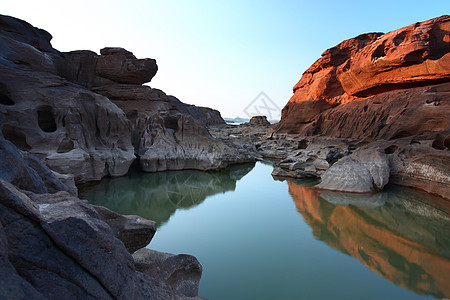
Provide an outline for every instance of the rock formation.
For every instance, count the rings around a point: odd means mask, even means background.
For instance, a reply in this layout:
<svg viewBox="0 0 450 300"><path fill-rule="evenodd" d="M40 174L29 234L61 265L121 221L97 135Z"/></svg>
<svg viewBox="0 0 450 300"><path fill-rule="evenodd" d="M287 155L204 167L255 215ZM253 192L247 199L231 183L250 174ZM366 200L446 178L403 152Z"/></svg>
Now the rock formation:
<svg viewBox="0 0 450 300"><path fill-rule="evenodd" d="M0 136L0 200L0 299L35 299L78 298L109 299L189 299L183 294L186 290L167 284L166 270L154 269L146 274L136 271L134 259L129 252L146 244L152 238L155 228L155 223L131 216L120 216L103 208L94 207L68 193L71 188L58 180L57 176L32 155L18 149ZM191 273L183 269L190 267L195 258L183 255L177 262L177 279ZM16 173L9 172L11 163L18 166ZM195 287L190 286L189 297L194 296ZM154 253L155 259L167 254ZM197 276L197 288L201 270L201 265Z"/></svg>
<svg viewBox="0 0 450 300"><path fill-rule="evenodd" d="M0 75L0 125L4 137L20 148L36 155L53 170L61 174L73 174L77 183L98 180L107 175L118 176L126 174L136 154L143 170L149 172L186 169L213 170L224 168L229 164L254 161L255 150L252 144L241 141L237 145L212 137L207 126L221 126L225 124L219 112L211 109L187 105L161 91L142 84L150 81L157 72L156 60L150 59L138 59L130 52L122 48L103 48L98 55L91 51L74 51L61 54L50 45L51 34L36 28L25 22L8 16L0 16L0 64L3 71Z"/></svg>
<svg viewBox="0 0 450 300"><path fill-rule="evenodd" d="M217 139L210 135L207 126L220 126L225 124L219 112L211 109L184 104L175 97L166 95L163 91L140 85L151 79L156 72L157 68L153 60L137 60L132 53L120 48L105 48L100 51L101 55L88 51L76 51L65 53L65 59L61 69L61 75L71 81L84 86L94 92L105 96L119 107L127 116L132 128L131 139L142 170L149 172L186 169L213 170L221 169L233 163L253 161L254 151L225 144L221 139ZM145 70L152 75L148 77L141 77ZM247 148L251 149L252 145L248 144Z"/></svg>
<svg viewBox="0 0 450 300"><path fill-rule="evenodd" d="M131 138L131 128L125 114L105 97L90 91L66 80L58 75L59 64L63 62L63 55L50 46L51 35L46 32L35 28L23 21L8 16L0 16L0 63L2 70L0 74L0 125L3 136L21 149L34 154L44 161L54 171L64 174L74 174L76 182L81 182L100 179L106 175L118 176L126 174L130 165L135 158Z"/></svg>
<svg viewBox="0 0 450 300"><path fill-rule="evenodd" d="M369 33L347 40L328 50L306 71L294 88L294 94L282 111L282 119L275 128L277 133L298 134L298 140L310 141L319 137L329 146L322 158L335 154L340 158L349 155L332 166L335 161L318 172L312 161L317 159L310 153L302 161L306 151L293 148L302 155L284 154L285 162L278 165L275 174L302 177L322 177L320 188L341 189L348 191L367 191L380 189L386 183L385 179L387 172L393 182L422 189L448 198L450 177L449 151L450 141L450 16L444 16L415 24L387 33ZM379 185L365 165L374 159L374 152L387 157L383 162L383 184ZM267 153L275 152L276 146L266 138L261 145ZM342 147L337 151L336 138L353 149ZM364 147L353 154L355 147ZM338 184L340 179L345 184Z"/></svg>
<svg viewBox="0 0 450 300"><path fill-rule="evenodd" d="M328 136L341 137L356 129L355 137L362 134L365 126L354 128L354 124L351 120L356 118L366 120L358 114L363 112L372 117L375 111L369 111L369 103L378 104L378 109L388 106L396 106L399 99L407 99L414 94L404 95L410 88L426 86L429 88L418 92L431 94L418 102L438 106L449 101L441 101L441 96L447 96L448 87L438 86L434 88L433 85L450 81L450 16L443 16L438 18L415 24L385 34L379 33L364 34L345 41L323 53L321 58L314 63L303 75L301 79L294 87L294 94L282 111L282 119L278 126L278 131L285 132L311 134L324 134ZM341 109L341 115L322 115L321 113L337 106ZM443 118L436 113L444 108L437 107L425 114L426 118L436 115L438 120ZM393 112L382 121L386 125L390 119L401 113L403 109ZM404 103L405 109L418 109L417 104L412 103L408 104ZM322 118L335 121L335 124L323 124ZM331 127L340 121L342 123L330 133ZM382 94L393 90L403 90L393 94ZM438 126L432 131L441 131L442 127ZM373 134L366 134L369 138L374 139ZM421 130L428 131L429 127ZM416 117L422 117L421 113ZM365 102L359 101L369 99ZM343 120L347 118L351 121Z"/></svg>

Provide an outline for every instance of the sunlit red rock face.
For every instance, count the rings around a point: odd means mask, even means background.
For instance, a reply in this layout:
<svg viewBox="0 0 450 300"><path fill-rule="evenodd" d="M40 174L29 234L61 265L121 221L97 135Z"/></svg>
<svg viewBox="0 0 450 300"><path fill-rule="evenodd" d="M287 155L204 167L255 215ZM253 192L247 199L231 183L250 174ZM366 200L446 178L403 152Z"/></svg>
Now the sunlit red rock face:
<svg viewBox="0 0 450 300"><path fill-rule="evenodd" d="M294 88L294 94L282 111L282 119L276 129L281 132L296 133L308 135L323 135L335 137L346 137L374 139L378 137L389 138L396 134L384 132L382 136L377 136L381 130L390 131L388 122L402 123L395 117L402 117L406 123L393 131L403 131L403 134L419 134L426 131L441 131L449 128L449 88L438 84L450 82L450 16L443 16L438 18L415 24L384 34L378 33L364 34L345 41L323 53L321 58L308 69ZM408 95L406 91L416 89L412 93L421 93L422 97L418 100L412 95ZM429 120L422 127L423 119ZM430 123L438 125L430 129Z"/></svg>
<svg viewBox="0 0 450 300"><path fill-rule="evenodd" d="M445 249L449 242L445 229L444 222L448 215L421 203L416 206L408 199L408 195L396 194L394 198L389 199L391 205L374 208L360 208L353 206L343 206L331 204L319 197L319 193L288 181L289 190L298 210L312 229L315 236L333 247L358 259L367 267L387 280L420 294L430 294L439 298L450 298L450 287L448 283L448 274L450 274L450 260Z"/></svg>

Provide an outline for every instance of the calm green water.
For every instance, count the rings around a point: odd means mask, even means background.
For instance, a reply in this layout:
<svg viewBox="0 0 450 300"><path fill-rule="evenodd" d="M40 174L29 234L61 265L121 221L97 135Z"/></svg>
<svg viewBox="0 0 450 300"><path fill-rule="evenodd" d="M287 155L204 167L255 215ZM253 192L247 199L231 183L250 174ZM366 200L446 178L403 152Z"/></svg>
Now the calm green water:
<svg viewBox="0 0 450 300"><path fill-rule="evenodd" d="M209 299L427 299L450 298L450 222L446 204L437 198L403 188L393 187L372 197L363 196L353 197L332 193L319 194L306 188L308 182L275 181L271 176L272 166L257 163L232 167L217 173L182 171L147 174L135 172L125 177L104 180L97 185L80 189L80 196L95 204L104 206L123 214L136 214L158 222L158 231L148 247L159 251L191 254L197 257L204 267L199 294Z"/></svg>

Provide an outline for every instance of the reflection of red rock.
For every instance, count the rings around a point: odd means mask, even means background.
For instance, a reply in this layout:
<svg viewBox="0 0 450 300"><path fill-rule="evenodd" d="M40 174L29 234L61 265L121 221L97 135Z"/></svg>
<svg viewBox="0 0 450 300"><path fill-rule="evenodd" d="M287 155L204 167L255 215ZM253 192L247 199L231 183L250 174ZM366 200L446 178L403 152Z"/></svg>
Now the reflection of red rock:
<svg viewBox="0 0 450 300"><path fill-rule="evenodd" d="M448 87L432 86L450 81L450 16L444 16L415 24L384 34L378 33L364 34L345 41L323 53L321 58L308 69L294 88L294 94L282 111L282 119L276 129L283 132L313 135L320 134L335 137L370 138L395 138L417 134L427 131L441 131L447 129L449 125L448 115L449 107ZM395 93L391 90L419 88L409 94L405 91ZM394 120L405 125L392 125ZM413 96L421 93L420 101Z"/></svg>
<svg viewBox="0 0 450 300"><path fill-rule="evenodd" d="M409 240L391 229L385 223L381 223L379 213L388 222L394 217L395 213L390 214L389 209L370 210L360 209L350 206L336 206L319 198L318 193L288 181L289 190L298 210L302 215L307 223L312 227L314 235L333 247L358 258L366 267L392 282L421 294L432 294L438 297L450 298L450 287L448 280L450 273L450 260L437 254L432 250L418 242Z"/></svg>

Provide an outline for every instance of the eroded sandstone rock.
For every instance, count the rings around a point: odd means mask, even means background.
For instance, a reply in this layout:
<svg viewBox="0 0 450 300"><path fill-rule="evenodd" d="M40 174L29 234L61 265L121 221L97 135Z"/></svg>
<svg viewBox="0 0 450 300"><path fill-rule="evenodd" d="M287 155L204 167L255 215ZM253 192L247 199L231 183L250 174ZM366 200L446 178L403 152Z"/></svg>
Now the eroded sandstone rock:
<svg viewBox="0 0 450 300"><path fill-rule="evenodd" d="M57 75L63 56L50 45L50 35L22 21L6 16L0 16L0 37L4 42L0 43L0 63L2 70L0 74L0 125L3 136L21 149L28 151L36 155L55 171L62 174L74 174L76 182L98 180L107 175L117 176L125 174L135 157L131 141L131 128L123 112L106 98L65 80Z"/></svg>
<svg viewBox="0 0 450 300"><path fill-rule="evenodd" d="M377 33L365 34L345 41L323 53L321 58L314 63L303 75L300 81L294 88L294 94L283 110L282 119L277 128L281 132L297 133L309 135L321 134L336 137L348 137L349 132L355 131L354 135L363 135L364 123L370 126L370 130L379 132L390 121L404 114L403 119L414 110L420 110L426 113L415 113L416 117L427 118L428 124L435 120L441 124L442 116L439 112L448 112L448 107L429 110L422 108L424 102L438 106L447 102L448 94L440 91L441 87L436 84L450 81L450 16L443 16L438 18L415 24L385 34ZM418 93L432 92L417 104L415 99L409 104L409 98L415 98L412 94L403 95L399 92L386 96L386 92L394 90L407 89L436 85L434 89L423 90ZM403 133L415 134L415 130L421 131L428 130L427 125L421 126L419 121L409 121L403 127L410 126L410 132ZM390 111L393 106L398 106L398 112ZM355 126L356 121L363 122L363 126ZM380 125L371 124L373 117ZM378 135L364 134L372 139ZM366 99L374 95L362 104L360 100ZM370 108L378 105L377 110ZM411 128L412 122L416 128ZM398 120L398 124L404 123Z"/></svg>

